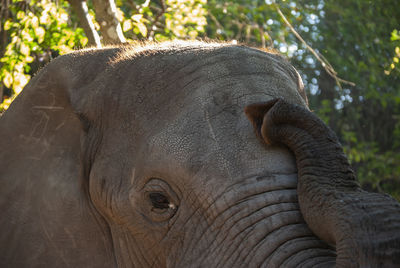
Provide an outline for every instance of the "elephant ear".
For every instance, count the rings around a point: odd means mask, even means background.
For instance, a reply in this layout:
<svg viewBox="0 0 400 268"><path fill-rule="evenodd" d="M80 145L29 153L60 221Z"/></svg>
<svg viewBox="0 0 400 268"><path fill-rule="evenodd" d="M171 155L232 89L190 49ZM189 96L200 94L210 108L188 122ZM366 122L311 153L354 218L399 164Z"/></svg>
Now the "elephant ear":
<svg viewBox="0 0 400 268"><path fill-rule="evenodd" d="M85 58L74 55L63 56L53 61L32 80L0 119L0 244L0 267L110 267L115 266L110 232L104 220L91 204L86 185L81 157L81 136L83 132L83 125L73 108L70 99L81 99L77 96L71 96L71 92L80 92L80 79L89 79L88 75L70 64L72 60L85 64Z"/></svg>

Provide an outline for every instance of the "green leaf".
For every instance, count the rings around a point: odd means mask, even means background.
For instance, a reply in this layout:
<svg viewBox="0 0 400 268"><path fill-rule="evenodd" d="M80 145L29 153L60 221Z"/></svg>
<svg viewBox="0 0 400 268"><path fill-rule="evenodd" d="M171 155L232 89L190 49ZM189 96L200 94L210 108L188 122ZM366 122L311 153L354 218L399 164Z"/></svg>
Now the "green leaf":
<svg viewBox="0 0 400 268"><path fill-rule="evenodd" d="M147 35L147 29L145 25L145 24L142 23L142 22L139 22L135 23L135 24L139 31L142 36L146 37Z"/></svg>
<svg viewBox="0 0 400 268"><path fill-rule="evenodd" d="M122 31L123 30L125 32L131 29L132 29L132 21L128 19L129 20L125 20L123 23Z"/></svg>
<svg viewBox="0 0 400 268"><path fill-rule="evenodd" d="M28 56L30 55L30 49L28 45L27 45L23 42L22 42L20 47L20 51L23 55Z"/></svg>
<svg viewBox="0 0 400 268"><path fill-rule="evenodd" d="M10 30L13 24L11 20L7 20L4 25L4 30Z"/></svg>
<svg viewBox="0 0 400 268"><path fill-rule="evenodd" d="M36 37L38 38L38 42L39 44L43 42L44 41L45 33L45 29L42 27L38 27L34 29Z"/></svg>
<svg viewBox="0 0 400 268"><path fill-rule="evenodd" d="M8 88L11 88L13 82L13 78L11 74L9 72L5 72L3 80L4 85Z"/></svg>
<svg viewBox="0 0 400 268"><path fill-rule="evenodd" d="M143 17L143 14L136 14L131 17L133 21L140 23Z"/></svg>
<svg viewBox="0 0 400 268"><path fill-rule="evenodd" d="M16 17L18 18L16 19L22 20L25 16L25 12L21 11L18 11Z"/></svg>

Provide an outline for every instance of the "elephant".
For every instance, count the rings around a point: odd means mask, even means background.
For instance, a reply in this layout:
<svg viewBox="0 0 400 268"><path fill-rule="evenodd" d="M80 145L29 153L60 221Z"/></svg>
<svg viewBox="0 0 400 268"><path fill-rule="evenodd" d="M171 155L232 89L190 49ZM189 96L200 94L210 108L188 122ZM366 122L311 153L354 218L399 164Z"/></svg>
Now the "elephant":
<svg viewBox="0 0 400 268"><path fill-rule="evenodd" d="M303 84L297 71L285 58L272 52L227 43L192 41L173 41L160 43L145 43L85 49L57 57L35 75L1 118L0 230L0 267L347 267L400 267L400 204L388 195L367 192L361 189L336 136L318 117L309 110Z"/></svg>

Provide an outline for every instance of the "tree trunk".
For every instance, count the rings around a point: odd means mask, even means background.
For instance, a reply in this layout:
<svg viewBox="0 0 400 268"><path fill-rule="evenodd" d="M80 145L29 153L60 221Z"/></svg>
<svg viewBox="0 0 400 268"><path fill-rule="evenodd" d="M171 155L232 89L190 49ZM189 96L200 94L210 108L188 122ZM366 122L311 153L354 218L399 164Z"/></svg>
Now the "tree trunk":
<svg viewBox="0 0 400 268"><path fill-rule="evenodd" d="M0 29L0 58L4 57L5 50L8 44L8 36L7 32L4 28L4 23L8 20L9 16L9 10L10 0L3 0L1 1L0 12L0 24L1 22ZM3 102L4 84L0 82L1 83L0 90L0 103L2 103ZM0 64L0 68L1 68L3 64L1 62Z"/></svg>
<svg viewBox="0 0 400 268"><path fill-rule="evenodd" d="M100 31L102 35L103 39L103 44L115 44L122 43L126 42L124 35L123 35L121 26L117 18L117 11L116 6L114 0L92 0L96 15L96 20L100 26Z"/></svg>
<svg viewBox="0 0 400 268"><path fill-rule="evenodd" d="M80 26L83 28L88 39L88 42L90 46L101 47L101 44L100 37L97 32L95 28L91 18L88 12L88 8L86 3L85 0L68 0L74 11L77 15L79 22Z"/></svg>

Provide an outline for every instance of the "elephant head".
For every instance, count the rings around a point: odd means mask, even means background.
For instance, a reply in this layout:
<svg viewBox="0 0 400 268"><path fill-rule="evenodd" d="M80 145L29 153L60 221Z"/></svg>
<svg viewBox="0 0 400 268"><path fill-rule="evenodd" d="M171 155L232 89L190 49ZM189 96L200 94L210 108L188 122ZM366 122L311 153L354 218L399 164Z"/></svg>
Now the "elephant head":
<svg viewBox="0 0 400 268"><path fill-rule="evenodd" d="M382 264L395 266L399 261L400 210L398 203L386 196L365 193L359 188L337 141L331 131L305 108L307 102L299 76L293 67L279 56L254 49L226 44L191 42L138 45L85 50L58 57L35 76L1 119L0 238L0 265L6 267L204 267L310 267L340 264L353 266ZM256 129L255 136L250 121Z"/></svg>

